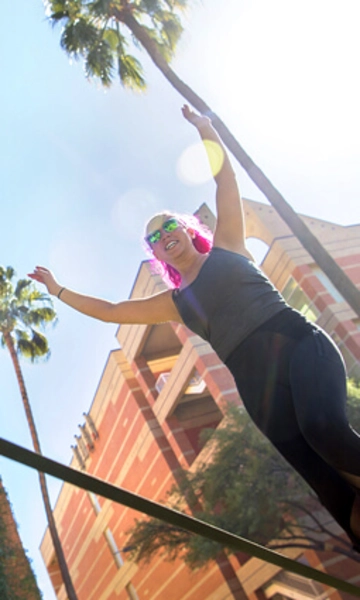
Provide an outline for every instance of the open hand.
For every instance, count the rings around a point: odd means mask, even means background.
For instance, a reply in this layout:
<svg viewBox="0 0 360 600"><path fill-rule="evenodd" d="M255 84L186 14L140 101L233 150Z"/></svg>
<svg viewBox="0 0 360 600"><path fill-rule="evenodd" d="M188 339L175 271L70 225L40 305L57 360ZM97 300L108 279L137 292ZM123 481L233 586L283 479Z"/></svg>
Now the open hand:
<svg viewBox="0 0 360 600"><path fill-rule="evenodd" d="M204 115L201 115L195 112L186 104L182 108L182 113L185 119L189 121L192 124L199 129L211 125L211 121L210 118Z"/></svg>
<svg viewBox="0 0 360 600"><path fill-rule="evenodd" d="M36 266L33 272L28 274L28 277L40 283L45 285L49 293L53 295L57 295L61 287L56 280L54 276L50 270L44 267Z"/></svg>

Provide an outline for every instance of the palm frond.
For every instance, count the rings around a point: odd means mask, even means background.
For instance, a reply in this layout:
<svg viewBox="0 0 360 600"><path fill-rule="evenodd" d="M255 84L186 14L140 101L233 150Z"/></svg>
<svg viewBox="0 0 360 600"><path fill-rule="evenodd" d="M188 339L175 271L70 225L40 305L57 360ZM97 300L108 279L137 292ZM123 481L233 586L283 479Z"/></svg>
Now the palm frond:
<svg viewBox="0 0 360 600"><path fill-rule="evenodd" d="M13 287L12 280L15 274L15 270L11 267L4 267L0 266L0 297L4 298L5 297L10 296L13 292Z"/></svg>
<svg viewBox="0 0 360 600"><path fill-rule="evenodd" d="M146 33L156 44L159 51L165 60L168 62L171 60L173 53L171 49L168 44L165 44L161 38L161 34L160 34L158 29L153 28L142 25L142 28Z"/></svg>
<svg viewBox="0 0 360 600"><path fill-rule="evenodd" d="M141 0L138 4L139 9L147 14L152 15L162 10L162 4L161 0Z"/></svg>
<svg viewBox="0 0 360 600"><path fill-rule="evenodd" d="M53 26L65 19L69 19L74 18L79 11L79 3L75 0L45 0L45 10L49 20Z"/></svg>
<svg viewBox="0 0 360 600"><path fill-rule="evenodd" d="M122 34L121 36L120 30L117 26L116 30L110 27L103 31L102 37L109 45L112 51L118 53L123 52L126 45L126 40Z"/></svg>
<svg viewBox="0 0 360 600"><path fill-rule="evenodd" d="M167 63L170 63L173 57L173 52L170 46L166 43L161 42L157 40L156 39L157 43L158 49L160 53Z"/></svg>
<svg viewBox="0 0 360 600"><path fill-rule="evenodd" d="M8 266L5 271L6 277L9 281L11 281L15 275L15 271L12 266Z"/></svg>
<svg viewBox="0 0 360 600"><path fill-rule="evenodd" d="M17 353L30 360L33 362L40 358L47 358L50 353L48 343L46 337L34 330L31 331L31 336L26 332L21 330L13 331L16 336L16 346Z"/></svg>
<svg viewBox="0 0 360 600"><path fill-rule="evenodd" d="M54 22L66 22L61 37L61 46L68 54L76 59L83 57L85 73L88 78L99 78L104 86L110 87L114 74L115 60L121 83L126 87L138 91L146 89L146 84L141 63L125 51L126 40L120 33L119 25L123 24L129 28L131 37L135 45L143 48L132 32L126 20L126 15L129 10L143 30L144 36L148 35L156 44L159 52L168 63L172 59L176 44L183 30L179 17L176 12L185 8L188 0L117 0L45 0L50 11L50 19Z"/></svg>
<svg viewBox="0 0 360 600"><path fill-rule="evenodd" d="M7 314L12 316L13 318L17 319L21 322L25 322L26 320L27 315L29 311L28 303L24 304L19 304L19 302L15 299L14 299L8 304L7 313Z"/></svg>
<svg viewBox="0 0 360 600"><path fill-rule="evenodd" d="M143 70L141 65L139 61L134 57L130 55L122 54L118 54L118 70L121 82L124 86L137 91L144 91L146 88L146 82L143 76Z"/></svg>
<svg viewBox="0 0 360 600"><path fill-rule="evenodd" d="M116 24L117 29L110 28L106 29L103 34L103 38L109 45L113 53L117 54L118 67L118 71L121 83L126 87L135 91L142 91L146 88L146 84L141 63L134 57L126 53L127 40L120 32L119 23Z"/></svg>
<svg viewBox="0 0 360 600"><path fill-rule="evenodd" d="M54 309L49 306L41 306L43 307L34 308L21 311L22 322L27 326L32 327L32 326L39 327L43 327L47 324L54 321L56 318L56 313Z"/></svg>
<svg viewBox="0 0 360 600"><path fill-rule="evenodd" d="M46 9L50 11L57 12L63 11L67 9L68 0L45 0L45 5Z"/></svg>
<svg viewBox="0 0 360 600"><path fill-rule="evenodd" d="M12 284L7 281L0 280L0 299L4 299L8 298L12 296L13 290Z"/></svg>
<svg viewBox="0 0 360 600"><path fill-rule="evenodd" d="M179 18L175 15L169 12L164 12L159 16L159 20L161 24L160 34L162 39L169 47L172 53L174 52L177 43L183 32L183 27Z"/></svg>
<svg viewBox="0 0 360 600"><path fill-rule="evenodd" d="M5 332L11 331L15 326L16 322L16 316L3 310L0 310L0 331Z"/></svg>
<svg viewBox="0 0 360 600"><path fill-rule="evenodd" d="M12 267L5 268L0 266L0 332L4 343L4 334L10 334L17 352L32 360L49 355L49 347L45 336L35 329L41 329L50 323L56 323L56 315L51 298L36 288L31 279L19 279L14 286L11 280L14 276L15 272Z"/></svg>
<svg viewBox="0 0 360 600"><path fill-rule="evenodd" d="M69 21L62 34L60 42L61 47L72 57L77 58L81 55L91 51L91 50L96 44L99 37L99 30L92 24L83 18L80 18L75 21Z"/></svg>
<svg viewBox="0 0 360 600"><path fill-rule="evenodd" d="M31 287L33 282L29 279L19 279L17 282L14 292L15 297L19 300L26 298L27 294L28 293L23 293L28 291L30 285Z"/></svg>
<svg viewBox="0 0 360 600"><path fill-rule="evenodd" d="M30 340L29 332L21 328L17 327L16 326L13 330L13 339L17 340L16 341L16 342L19 340Z"/></svg>
<svg viewBox="0 0 360 600"><path fill-rule="evenodd" d="M27 294L27 299L29 303L38 302L44 302L49 303L52 307L52 302L51 298L48 294L43 292L33 285L30 289L28 295Z"/></svg>
<svg viewBox="0 0 360 600"><path fill-rule="evenodd" d="M29 339L19 339L21 340L17 340L16 349L17 353L22 355L24 357L31 360L31 362L34 362L36 357L36 352L35 354L33 345Z"/></svg>
<svg viewBox="0 0 360 600"><path fill-rule="evenodd" d="M106 15L107 19L110 16L112 7L114 4L114 0L96 0L87 4L88 13L98 17L104 18Z"/></svg>
<svg viewBox="0 0 360 600"><path fill-rule="evenodd" d="M188 0L164 0L168 7L172 10L183 10L187 8Z"/></svg>
<svg viewBox="0 0 360 600"><path fill-rule="evenodd" d="M36 350L36 356L39 357L43 357L48 356L50 352L49 349L48 341L46 337L37 331L33 329L32 332L32 336L31 341L34 346Z"/></svg>
<svg viewBox="0 0 360 600"><path fill-rule="evenodd" d="M53 26L54 26L59 22L64 19L68 19L70 15L68 11L59 11L51 13L48 18Z"/></svg>
<svg viewBox="0 0 360 600"><path fill-rule="evenodd" d="M152 17L152 16L157 15L164 11L169 11L173 14L175 14L175 11L184 11L188 4L188 0L139 0L136 5L136 12L146 14Z"/></svg>
<svg viewBox="0 0 360 600"><path fill-rule="evenodd" d="M87 77L98 77L105 87L109 87L112 81L114 60L112 54L111 48L106 40L100 40L88 51L85 62L85 71Z"/></svg>

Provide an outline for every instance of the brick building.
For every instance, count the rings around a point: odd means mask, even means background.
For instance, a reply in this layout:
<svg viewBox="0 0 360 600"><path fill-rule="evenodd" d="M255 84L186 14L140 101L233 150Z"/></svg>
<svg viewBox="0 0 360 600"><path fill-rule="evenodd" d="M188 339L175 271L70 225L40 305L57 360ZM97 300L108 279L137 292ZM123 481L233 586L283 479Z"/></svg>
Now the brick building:
<svg viewBox="0 0 360 600"><path fill-rule="evenodd" d="M0 598L5 600L41 600L41 595L36 583L35 577L21 542L9 501L6 492L0 478Z"/></svg>
<svg viewBox="0 0 360 600"><path fill-rule="evenodd" d="M111 352L76 445L71 465L155 501L165 501L167 490L176 482L179 467L193 469L206 459L207 448L199 445L199 432L204 428L221 424L225 402L242 403L231 376L208 344L180 324L166 323L153 326L139 325L122 325L116 333L120 348ZM79 600L229 600L233 598L261 599L266 598L328 598L322 587L255 559L240 564L235 557L222 557L207 568L192 572L179 560L169 563L159 558L140 566L129 561L121 549L126 547L127 533L138 515L134 511L68 485L63 484L54 512L63 546ZM350 375L359 376L360 342L359 320L271 207L252 201L245 201L247 235L266 242L268 250L262 264L263 269L292 305L325 328L336 340L343 352ZM347 227L303 217L310 228L354 281L360 285L360 225ZM355 563L347 559L307 551L301 559L341 577L359 579ZM144 297L164 289L162 281L151 273L148 262L142 262L131 293L132 298ZM40 548L59 600L66 599L49 533L47 530ZM213 217L204 205L199 211L201 218L210 225ZM302 553L294 548L286 554L296 559ZM346 595L334 592L331 599L345 599Z"/></svg>

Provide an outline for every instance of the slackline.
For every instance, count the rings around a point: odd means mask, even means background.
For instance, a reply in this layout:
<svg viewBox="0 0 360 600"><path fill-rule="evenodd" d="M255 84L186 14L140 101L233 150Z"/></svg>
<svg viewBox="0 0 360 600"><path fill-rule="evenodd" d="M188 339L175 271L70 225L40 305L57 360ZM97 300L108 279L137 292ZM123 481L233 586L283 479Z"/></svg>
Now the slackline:
<svg viewBox="0 0 360 600"><path fill-rule="evenodd" d="M286 570L356 596L360 598L360 588L352 584L290 559L274 551L242 538L175 510L108 483L96 477L84 473L17 445L4 439L0 438L0 454L6 457L83 489L89 491L155 518L215 541L223 545L240 551Z"/></svg>

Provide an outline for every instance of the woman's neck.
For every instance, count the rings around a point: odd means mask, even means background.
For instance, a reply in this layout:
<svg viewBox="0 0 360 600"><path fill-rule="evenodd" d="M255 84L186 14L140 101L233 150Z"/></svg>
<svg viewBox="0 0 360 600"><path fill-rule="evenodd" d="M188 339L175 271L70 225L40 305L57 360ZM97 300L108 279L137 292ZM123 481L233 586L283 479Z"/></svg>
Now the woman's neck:
<svg viewBox="0 0 360 600"><path fill-rule="evenodd" d="M191 284L197 277L203 264L208 259L208 254L202 254L196 251L196 254L192 256L191 260L188 261L187 264L181 265L180 268L176 267L181 275L182 281L180 288L181 289Z"/></svg>

